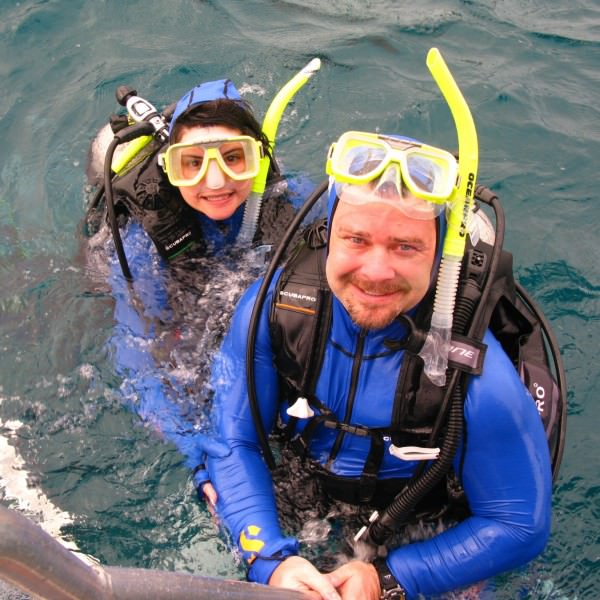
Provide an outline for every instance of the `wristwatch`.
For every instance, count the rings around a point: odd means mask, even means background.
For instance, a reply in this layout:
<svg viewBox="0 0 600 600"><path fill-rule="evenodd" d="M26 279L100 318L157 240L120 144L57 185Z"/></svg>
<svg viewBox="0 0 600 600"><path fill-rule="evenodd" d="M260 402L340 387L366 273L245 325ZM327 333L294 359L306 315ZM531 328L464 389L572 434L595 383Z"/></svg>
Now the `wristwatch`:
<svg viewBox="0 0 600 600"><path fill-rule="evenodd" d="M379 576L381 591L380 600L406 600L405 590L395 578L389 569L386 560L383 558L377 558L372 562Z"/></svg>

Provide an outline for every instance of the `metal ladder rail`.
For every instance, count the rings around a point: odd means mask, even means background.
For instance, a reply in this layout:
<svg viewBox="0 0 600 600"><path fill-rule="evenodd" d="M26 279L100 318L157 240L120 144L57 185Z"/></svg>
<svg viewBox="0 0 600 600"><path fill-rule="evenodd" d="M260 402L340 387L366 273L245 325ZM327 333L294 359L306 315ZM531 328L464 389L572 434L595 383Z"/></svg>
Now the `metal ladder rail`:
<svg viewBox="0 0 600 600"><path fill-rule="evenodd" d="M145 600L149 598L159 598L163 600L276 600L306 600L307 596L301 592L240 581L198 576L182 573L135 568L126 568L87 564L31 520L18 512L0 505L0 578L37 598L52 600Z"/></svg>

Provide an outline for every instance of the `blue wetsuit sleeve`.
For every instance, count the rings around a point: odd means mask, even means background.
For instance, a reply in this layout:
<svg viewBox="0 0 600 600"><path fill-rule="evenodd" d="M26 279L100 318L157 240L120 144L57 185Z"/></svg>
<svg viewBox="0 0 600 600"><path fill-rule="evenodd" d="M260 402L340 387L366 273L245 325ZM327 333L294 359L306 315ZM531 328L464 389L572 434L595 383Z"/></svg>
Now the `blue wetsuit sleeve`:
<svg viewBox="0 0 600 600"><path fill-rule="evenodd" d="M523 564L541 552L549 537L551 521L551 471L548 447L536 406L519 379L514 368L496 340L488 333L485 340L488 346L483 375L471 379L464 410L466 431L462 471L456 461L472 515L464 521L429 540L393 549L388 556L388 566L407 591L407 598L416 598L419 593L426 596L460 588Z"/></svg>
<svg viewBox="0 0 600 600"><path fill-rule="evenodd" d="M227 453L226 446L200 432L192 421L185 418L183 412L185 405L183 388L168 372L165 366L155 359L154 352L177 337L174 333L160 324L170 321L171 317L164 274L165 265L154 250L152 242L138 222L131 221L122 233L123 245L133 277L133 283L128 283L123 276L115 254L111 254L109 279L115 303L115 325L110 344L116 370L123 379L121 389L127 406L163 438L174 444L185 458L185 465L192 470L205 461L204 452ZM205 479L201 471L194 476L196 486Z"/></svg>
<svg viewBox="0 0 600 600"><path fill-rule="evenodd" d="M246 293L236 308L230 329L213 364L213 384L215 391L214 410L219 435L231 447L231 455L221 458L208 457L209 473L218 495L217 510L234 540L239 546L244 559L249 566L248 578L266 584L283 557L298 553L298 541L284 536L279 525L271 475L263 459L249 405L246 380L246 365L245 356L248 327L259 283L255 283ZM271 431L278 411L278 384L273 362L267 319L270 300L268 295L259 323L255 354L255 376L260 413L265 431Z"/></svg>

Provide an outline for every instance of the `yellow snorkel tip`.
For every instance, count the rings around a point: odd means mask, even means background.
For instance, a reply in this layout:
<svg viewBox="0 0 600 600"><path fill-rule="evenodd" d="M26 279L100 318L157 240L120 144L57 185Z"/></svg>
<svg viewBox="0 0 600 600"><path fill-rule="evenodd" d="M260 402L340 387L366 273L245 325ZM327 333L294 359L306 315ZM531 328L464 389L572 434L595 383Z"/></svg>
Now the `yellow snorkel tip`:
<svg viewBox="0 0 600 600"><path fill-rule="evenodd" d="M431 48L428 53L426 63L432 75L444 97L450 109L455 122L457 132L459 148L459 180L457 189L450 199L451 207L443 251L443 256L463 257L466 241L468 220L472 210L478 165L478 145L476 129L470 110L459 88L451 74L441 54L437 48Z"/></svg>
<svg viewBox="0 0 600 600"><path fill-rule="evenodd" d="M277 131L282 116L285 109L293 97L298 91L321 67L321 62L319 58L314 58L281 88L271 103L264 118L262 129L269 141L272 149L274 149ZM261 161L260 170L253 183L252 191L261 194L264 192L269 168L269 159L266 155Z"/></svg>

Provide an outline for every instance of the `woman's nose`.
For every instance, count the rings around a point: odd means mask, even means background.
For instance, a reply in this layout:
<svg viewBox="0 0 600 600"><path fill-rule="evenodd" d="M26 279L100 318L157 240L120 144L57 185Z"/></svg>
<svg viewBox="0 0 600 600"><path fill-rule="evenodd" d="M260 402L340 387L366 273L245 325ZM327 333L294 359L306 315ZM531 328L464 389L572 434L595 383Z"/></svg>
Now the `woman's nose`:
<svg viewBox="0 0 600 600"><path fill-rule="evenodd" d="M226 180L226 176L216 160L210 158L205 178L206 187L210 189L218 189L224 187Z"/></svg>

